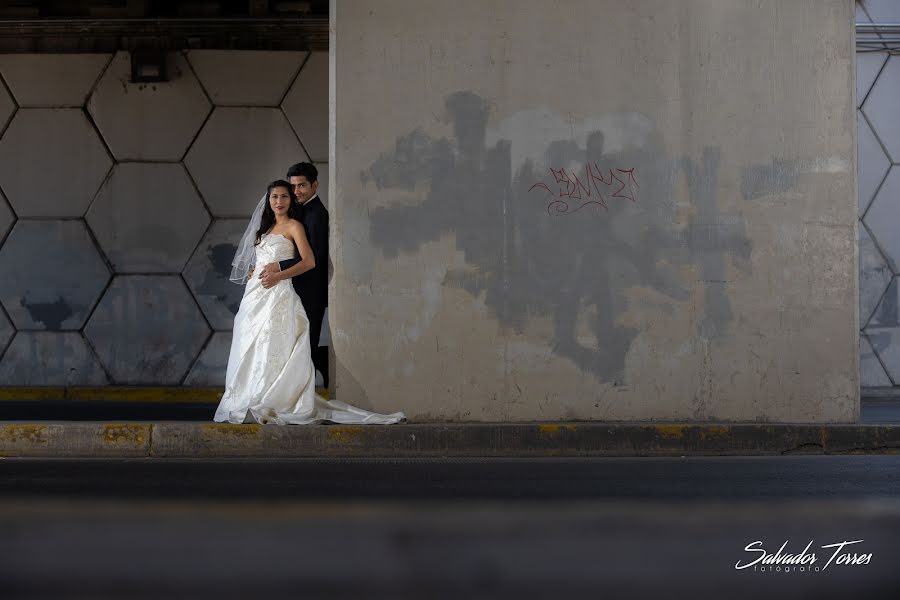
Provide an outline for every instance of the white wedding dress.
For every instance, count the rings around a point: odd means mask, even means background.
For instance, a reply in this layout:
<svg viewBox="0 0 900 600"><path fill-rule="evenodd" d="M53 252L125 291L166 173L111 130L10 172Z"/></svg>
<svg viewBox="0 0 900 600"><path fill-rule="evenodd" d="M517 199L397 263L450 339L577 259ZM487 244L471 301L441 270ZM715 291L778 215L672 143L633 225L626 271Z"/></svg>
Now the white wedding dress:
<svg viewBox="0 0 900 600"><path fill-rule="evenodd" d="M384 414L374 413L337 401L324 399L315 392L315 371L312 363L306 312L289 279L281 281L267 290L256 276L248 280L234 324L232 344L226 374L226 388L214 417L216 422L278 424L308 424L324 422L347 424L392 424L406 419L403 413ZM264 265L294 257L294 242L279 234L265 234L256 248L256 266Z"/></svg>

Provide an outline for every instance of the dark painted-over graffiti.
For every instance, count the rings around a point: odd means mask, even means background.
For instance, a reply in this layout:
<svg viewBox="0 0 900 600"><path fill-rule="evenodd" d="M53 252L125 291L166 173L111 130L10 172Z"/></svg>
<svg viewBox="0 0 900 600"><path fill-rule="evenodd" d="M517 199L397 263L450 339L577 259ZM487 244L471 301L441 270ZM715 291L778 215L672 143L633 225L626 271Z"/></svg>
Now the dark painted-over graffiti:
<svg viewBox="0 0 900 600"><path fill-rule="evenodd" d="M77 330L81 328L102 293L110 278L110 272L91 239L83 222L71 220L39 220L19 219L0 251L0 279L5 283L0 289L0 300L18 330ZM35 268L35 261L39 262L41 268Z"/></svg>
<svg viewBox="0 0 900 600"><path fill-rule="evenodd" d="M215 221L206 234L185 268L183 275L200 307L213 329L218 330L231 330L234 316L237 312L243 295L243 286L236 285L229 280L232 268L231 263L236 251L236 242L242 234L247 221L239 219L221 219Z"/></svg>
<svg viewBox="0 0 900 600"><path fill-rule="evenodd" d="M221 285L223 281L230 284L229 278L232 268L231 263L237 249L235 244L224 243L211 246L207 252L209 262L213 265L214 269L206 272L204 280L199 289L203 293L214 295L216 299L225 304L230 312L235 315L239 308L243 290L233 284L223 290Z"/></svg>
<svg viewBox="0 0 900 600"><path fill-rule="evenodd" d="M639 329L621 324L619 316L628 310L626 290L638 286L655 290L654 310L675 311L674 301L689 301L691 288L700 285L705 289L705 316L697 325L698 333L708 337L720 335L733 317L724 279L727 255L739 269L749 269L750 244L739 215L719 215L716 198L719 151L708 147L698 165L691 159L667 159L659 136L653 133L643 146L608 152L603 131L590 132L583 147L571 140L547 140L546 165L590 164L598 173L625 168L639 174L641 201L608 202L602 219L547 219L546 207L535 207L535 192L529 192L547 171L528 158L519 165L511 164L511 140L486 141L490 103L472 92L458 92L446 97L446 115L453 129L452 137L435 139L418 128L399 138L391 151L381 154L361 176L363 183L372 183L379 189L425 190L420 204L371 210L370 240L388 258L410 251L451 231L466 261L478 270L448 273L443 283L481 296L501 324L518 332L524 331L531 316L550 316L554 322L553 351L609 382L621 378L626 354ZM677 224L674 189L681 181L687 187L693 207L684 223ZM683 277L685 265L700 264L701 282ZM577 330L584 327L585 317L596 344L584 345ZM359 267L350 277L371 278L370 271Z"/></svg>

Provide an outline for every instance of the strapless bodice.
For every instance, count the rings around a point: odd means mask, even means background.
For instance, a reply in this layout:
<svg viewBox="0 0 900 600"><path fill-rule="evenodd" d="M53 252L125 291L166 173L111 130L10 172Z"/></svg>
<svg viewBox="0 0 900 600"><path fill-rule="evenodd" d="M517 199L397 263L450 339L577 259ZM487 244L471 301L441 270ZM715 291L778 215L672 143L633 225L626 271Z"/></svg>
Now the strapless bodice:
<svg viewBox="0 0 900 600"><path fill-rule="evenodd" d="M256 248L256 265L265 265L274 262L278 262L294 258L295 254L295 248L293 242L289 239L280 234L264 234Z"/></svg>

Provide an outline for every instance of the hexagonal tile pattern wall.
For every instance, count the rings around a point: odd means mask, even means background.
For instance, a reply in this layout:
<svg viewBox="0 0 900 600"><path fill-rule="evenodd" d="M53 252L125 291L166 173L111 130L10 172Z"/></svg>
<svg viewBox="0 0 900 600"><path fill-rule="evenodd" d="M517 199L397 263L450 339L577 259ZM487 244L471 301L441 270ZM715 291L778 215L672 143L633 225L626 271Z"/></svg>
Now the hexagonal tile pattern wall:
<svg viewBox="0 0 900 600"><path fill-rule="evenodd" d="M0 142L0 183L10 203L19 217L82 217L112 165L112 161L97 134L80 109L48 109L24 108L18 110Z"/></svg>
<svg viewBox="0 0 900 600"><path fill-rule="evenodd" d="M860 336L860 385L863 387L884 387L891 386L892 382L888 377L879 359L875 354L870 342L866 336L862 334Z"/></svg>
<svg viewBox="0 0 900 600"><path fill-rule="evenodd" d="M227 108L217 107L186 156L185 163L215 217L249 217L259 200L265 193L267 184L276 179L283 178L289 165L308 159L281 110L268 108Z"/></svg>
<svg viewBox="0 0 900 600"><path fill-rule="evenodd" d="M216 220L208 231L184 270L184 277L210 324L217 330L232 330L234 316L237 312L244 292L244 287L230 281L231 264L237 248L237 244L247 226L247 221L238 219Z"/></svg>
<svg viewBox="0 0 900 600"><path fill-rule="evenodd" d="M9 207L5 198L0 191L0 243L1 245L15 220L15 216Z"/></svg>
<svg viewBox="0 0 900 600"><path fill-rule="evenodd" d="M188 375L184 383L189 386L224 386L227 366L231 346L232 332L215 332Z"/></svg>
<svg viewBox="0 0 900 600"><path fill-rule="evenodd" d="M170 81L159 83L131 83L131 62L129 52L119 52L113 59L88 102L88 108L116 160L180 160L211 110L209 101L183 55L179 53L169 53L167 67Z"/></svg>
<svg viewBox="0 0 900 600"><path fill-rule="evenodd" d="M76 330L81 328L100 296L110 277L110 272L99 254L82 221L19 220L0 250L0 279L6 283L0 288L0 301L18 329Z"/></svg>
<svg viewBox="0 0 900 600"><path fill-rule="evenodd" d="M866 327L892 328L900 327L900 290L900 286L898 286L898 277L894 277L889 285L887 290L880 299L878 304Z"/></svg>
<svg viewBox="0 0 900 600"><path fill-rule="evenodd" d="M900 225L900 167L894 165L872 202L864 218L865 223L883 251L893 271L897 272L900 265L900 235L898 235L898 225Z"/></svg>
<svg viewBox="0 0 900 600"><path fill-rule="evenodd" d="M18 105L24 107L81 107L111 58L110 54L0 54L0 72L7 83Z"/></svg>
<svg viewBox="0 0 900 600"><path fill-rule="evenodd" d="M860 383L861 387L888 387L893 385L884 368L879 358L875 353L869 340L864 334L860 334Z"/></svg>
<svg viewBox="0 0 900 600"><path fill-rule="evenodd" d="M868 208L879 186L882 182L891 165L880 143L875 136L861 112L858 112L858 213L861 217Z"/></svg>
<svg viewBox="0 0 900 600"><path fill-rule="evenodd" d="M328 206L328 53L201 51L169 54L170 81L159 84L131 84L130 54L0 54L0 280L8 282L0 290L0 385L223 384L231 340L231 328L244 288L228 281L234 246L268 181L282 177L292 163L309 160L304 145L316 156L320 195ZM864 57L860 71L874 69L875 61ZM870 256L873 282L882 273Z"/></svg>
<svg viewBox="0 0 900 600"><path fill-rule="evenodd" d="M7 345L15 333L15 329L4 312L0 309L0 357L2 357L3 353L7 346ZM2 385L2 380L0 380L0 385Z"/></svg>
<svg viewBox="0 0 900 600"><path fill-rule="evenodd" d="M860 314L860 327L864 328L883 295L892 278L892 272L863 224L859 224L859 266L860 288L859 296Z"/></svg>
<svg viewBox="0 0 900 600"><path fill-rule="evenodd" d="M285 98L282 107L313 161L327 162L329 158L329 121L327 117L329 113L329 58L327 52L313 52L302 68L296 80Z"/></svg>
<svg viewBox="0 0 900 600"><path fill-rule="evenodd" d="M85 329L85 334L116 384L152 384L175 385L180 383L209 336L210 330L203 316L181 278L176 276L118 276L104 295Z"/></svg>
<svg viewBox="0 0 900 600"><path fill-rule="evenodd" d="M193 50L187 53L187 57L204 88L215 105L220 106L253 106L278 107L308 54L307 52L208 50Z"/></svg>
<svg viewBox="0 0 900 600"><path fill-rule="evenodd" d="M117 273L169 273L181 271L209 224L211 219L182 164L144 163L119 163L103 186L87 214L86 219L107 257Z"/></svg>
<svg viewBox="0 0 900 600"><path fill-rule="evenodd" d="M886 61L888 56L886 52L861 52L856 54L857 74L857 107L862 106L871 87Z"/></svg>
<svg viewBox="0 0 900 600"><path fill-rule="evenodd" d="M869 328L865 330L866 335L871 342L873 349L880 359L886 370L888 376L895 385L900 384L900 327L892 328Z"/></svg>
<svg viewBox="0 0 900 600"><path fill-rule="evenodd" d="M2 133L8 123L16 110L16 105L6 87L1 81L0 83L0 133Z"/></svg>
<svg viewBox="0 0 900 600"><path fill-rule="evenodd" d="M877 135L884 145L892 162L900 162L900 119L897 119L897 107L900 96L900 56L891 56L882 70L871 90L862 108Z"/></svg>
<svg viewBox="0 0 900 600"><path fill-rule="evenodd" d="M0 362L0 385L31 386L48 386L105 385L109 382L97 359L80 334L75 332L18 332Z"/></svg>

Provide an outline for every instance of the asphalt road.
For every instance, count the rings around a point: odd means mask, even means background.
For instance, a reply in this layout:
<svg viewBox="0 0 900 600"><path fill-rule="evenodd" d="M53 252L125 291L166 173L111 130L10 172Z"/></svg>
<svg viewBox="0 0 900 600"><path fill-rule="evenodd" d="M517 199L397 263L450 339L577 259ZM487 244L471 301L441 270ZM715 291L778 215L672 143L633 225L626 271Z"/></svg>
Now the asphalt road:
<svg viewBox="0 0 900 600"><path fill-rule="evenodd" d="M42 496L95 497L134 499L157 498L259 499L308 500L328 499L379 500L437 499L658 500L663 501L858 498L900 498L900 455L637 458L443 459L209 459L193 460L131 459L0 459L0 497Z"/></svg>
<svg viewBox="0 0 900 600"><path fill-rule="evenodd" d="M1 459L0 469L0 598L216 598L464 598L629 598L687 597L856 599L896 598L900 589L900 456L790 456L732 458L425 460L69 460ZM757 551L744 549L756 541L765 552L800 553L809 543L817 562L790 572L735 568L759 557ZM830 544L859 541L842 550L870 556L866 565L838 564Z"/></svg>

